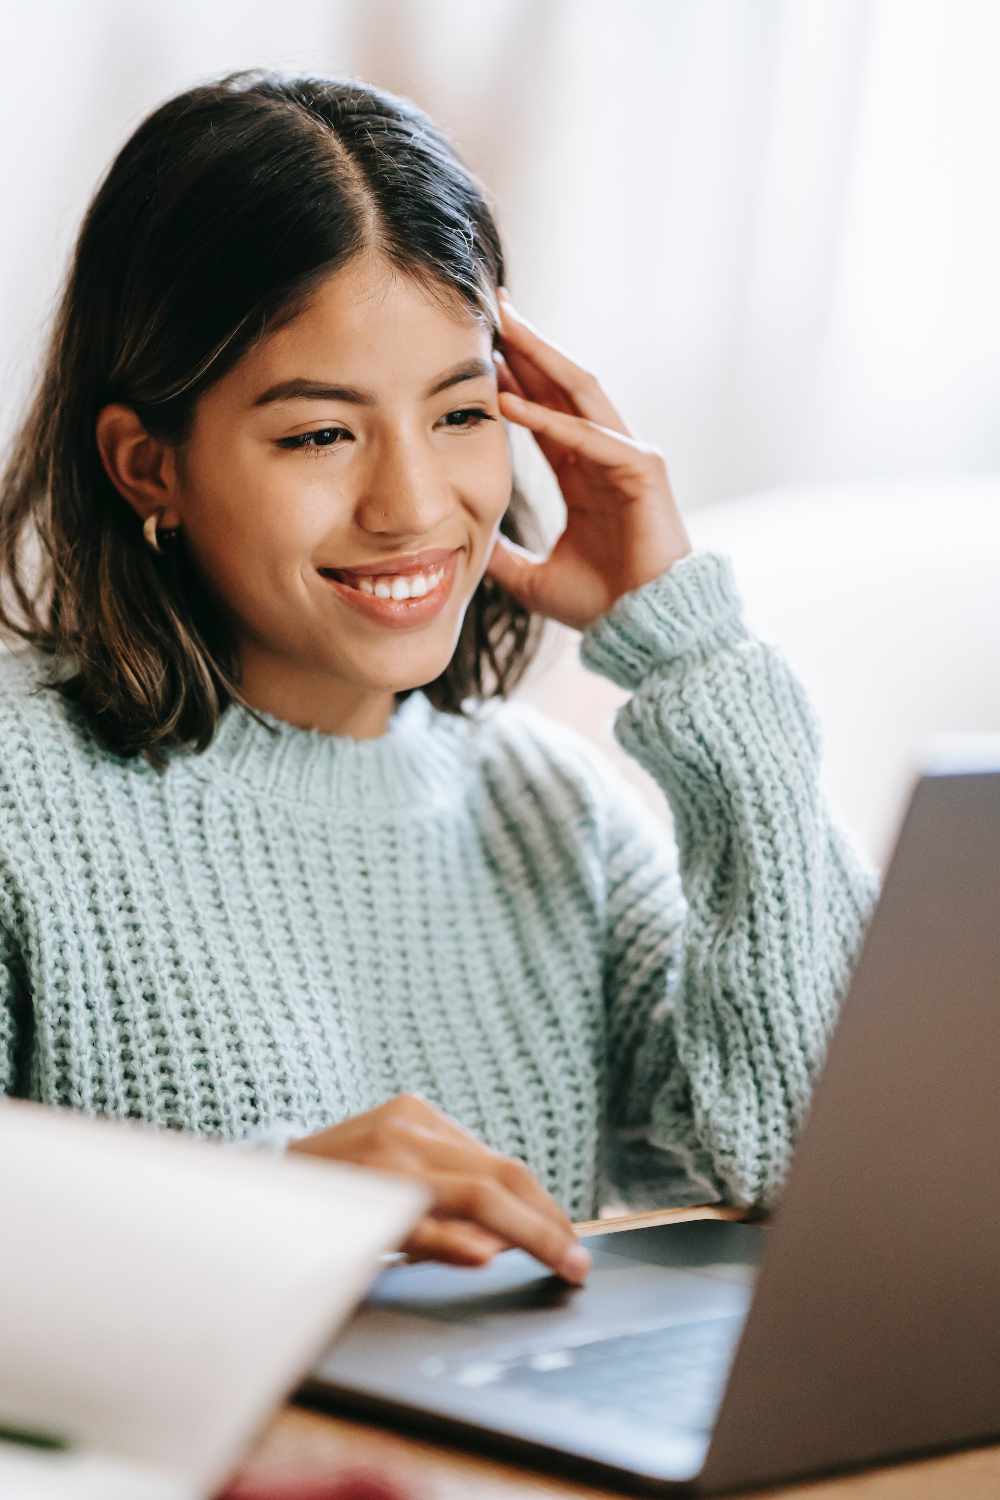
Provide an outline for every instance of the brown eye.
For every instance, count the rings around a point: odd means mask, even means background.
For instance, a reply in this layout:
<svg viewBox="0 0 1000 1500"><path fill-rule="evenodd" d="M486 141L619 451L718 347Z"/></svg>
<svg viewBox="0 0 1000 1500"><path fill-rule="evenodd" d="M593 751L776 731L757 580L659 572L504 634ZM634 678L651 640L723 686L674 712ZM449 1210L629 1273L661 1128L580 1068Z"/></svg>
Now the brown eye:
<svg viewBox="0 0 1000 1500"><path fill-rule="evenodd" d="M495 421L496 418L478 408L472 408L468 409L462 409L447 414L448 417L470 417L479 419L472 424L472 427L478 427L479 423L483 421Z"/></svg>
<svg viewBox="0 0 1000 1500"><path fill-rule="evenodd" d="M345 432L345 428L327 427L284 439L278 440L278 446L292 450L314 451L321 448L326 448L337 446L335 442L327 440L330 436Z"/></svg>

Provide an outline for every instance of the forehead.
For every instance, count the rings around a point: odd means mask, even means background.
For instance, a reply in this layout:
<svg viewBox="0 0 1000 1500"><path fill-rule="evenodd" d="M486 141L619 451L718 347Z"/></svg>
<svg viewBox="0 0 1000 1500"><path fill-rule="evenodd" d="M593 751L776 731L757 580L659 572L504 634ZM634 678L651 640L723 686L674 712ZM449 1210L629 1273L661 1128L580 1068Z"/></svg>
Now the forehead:
<svg viewBox="0 0 1000 1500"><path fill-rule="evenodd" d="M298 317L251 349L234 371L237 398L252 399L253 393L273 383L298 377L368 388L388 398L423 388L438 371L473 355L490 356L493 329L455 298L451 306L399 272L354 262L322 282Z"/></svg>

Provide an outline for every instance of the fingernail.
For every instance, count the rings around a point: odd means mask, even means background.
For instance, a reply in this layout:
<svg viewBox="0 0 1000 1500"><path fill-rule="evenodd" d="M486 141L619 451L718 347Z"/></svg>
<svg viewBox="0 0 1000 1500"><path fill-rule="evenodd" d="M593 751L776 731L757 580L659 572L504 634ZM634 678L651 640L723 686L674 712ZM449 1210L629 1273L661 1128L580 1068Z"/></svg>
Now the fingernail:
<svg viewBox="0 0 1000 1500"><path fill-rule="evenodd" d="M591 1266L591 1257L588 1251L580 1245L576 1245L567 1254L561 1263L559 1269L559 1274L570 1280L580 1282L584 1279Z"/></svg>

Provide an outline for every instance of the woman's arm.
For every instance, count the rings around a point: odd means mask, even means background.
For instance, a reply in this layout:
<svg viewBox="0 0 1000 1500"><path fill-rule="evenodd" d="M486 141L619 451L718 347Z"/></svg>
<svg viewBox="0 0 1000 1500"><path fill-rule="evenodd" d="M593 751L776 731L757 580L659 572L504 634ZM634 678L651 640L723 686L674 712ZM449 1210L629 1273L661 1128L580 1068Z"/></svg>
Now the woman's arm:
<svg viewBox="0 0 1000 1500"><path fill-rule="evenodd" d="M579 651L584 665L633 691L614 717L614 738L661 785L673 812L677 858L628 798L616 801L609 847L606 964L611 1086L609 1175L636 1207L654 1201L662 1162L661 1203L668 1201L671 1163L687 1176L689 1202L720 1197L737 1205L771 1208L778 1199L815 1081L878 895L879 877L835 824L820 787L821 733L804 691L778 648L749 634L730 561L724 554L695 551L649 582L623 596L583 632Z"/></svg>

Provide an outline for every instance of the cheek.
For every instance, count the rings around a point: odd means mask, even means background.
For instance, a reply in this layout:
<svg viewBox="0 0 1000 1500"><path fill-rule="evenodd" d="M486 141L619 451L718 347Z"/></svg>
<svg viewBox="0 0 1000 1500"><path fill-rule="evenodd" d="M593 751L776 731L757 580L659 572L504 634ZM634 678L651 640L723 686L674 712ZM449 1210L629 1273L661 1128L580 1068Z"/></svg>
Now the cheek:
<svg viewBox="0 0 1000 1500"><path fill-rule="evenodd" d="M329 520L329 501L321 502L318 489L275 465L262 464L255 467L234 465L222 480L200 490L204 498L191 518L190 539L204 572L228 602L241 608L258 602L299 574L302 557L311 553Z"/></svg>
<svg viewBox="0 0 1000 1500"><path fill-rule="evenodd" d="M483 525L495 525L509 506L513 481L513 465L509 445L504 440L492 454L485 467L480 465L474 482L470 482L470 493L475 496L475 502L479 519Z"/></svg>
<svg viewBox="0 0 1000 1500"><path fill-rule="evenodd" d="M224 486L220 519L228 534L228 543L258 562L287 555L312 545L314 540L330 522L331 501L329 476L322 472L323 461L303 458L299 455L276 452L270 445L250 444L246 450L237 449L234 466Z"/></svg>

